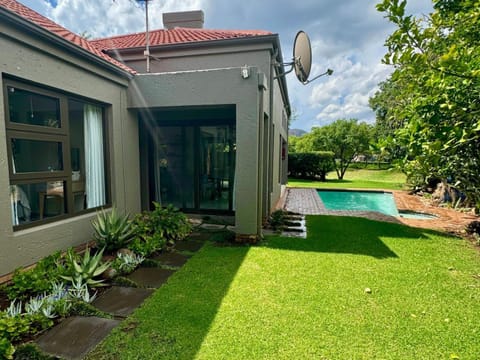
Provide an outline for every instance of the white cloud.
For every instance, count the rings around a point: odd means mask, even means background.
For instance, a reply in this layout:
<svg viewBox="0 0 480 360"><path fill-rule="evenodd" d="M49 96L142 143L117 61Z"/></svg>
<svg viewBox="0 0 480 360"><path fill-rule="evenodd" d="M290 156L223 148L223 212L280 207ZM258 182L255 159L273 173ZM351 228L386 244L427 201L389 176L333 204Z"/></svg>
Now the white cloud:
<svg viewBox="0 0 480 360"><path fill-rule="evenodd" d="M43 4L44 12L50 18L73 32L80 34L85 33L95 38L145 31L145 12L143 2L132 0L58 0L57 7L52 7L46 0L36 1ZM166 12L201 9L208 4L208 0L185 0L180 2L173 0L160 1L156 0L149 3L149 25L150 29L158 29L163 28L162 18L162 14Z"/></svg>

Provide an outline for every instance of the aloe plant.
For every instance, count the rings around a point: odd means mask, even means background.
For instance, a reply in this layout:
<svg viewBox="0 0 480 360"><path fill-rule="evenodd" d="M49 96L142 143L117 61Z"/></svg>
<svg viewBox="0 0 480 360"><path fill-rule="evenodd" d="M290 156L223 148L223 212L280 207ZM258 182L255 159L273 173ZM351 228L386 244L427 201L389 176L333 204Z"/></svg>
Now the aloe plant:
<svg viewBox="0 0 480 360"><path fill-rule="evenodd" d="M88 247L82 259L78 259L73 252L68 252L66 260L69 266L70 272L68 276L62 274L62 278L73 284L76 283L81 283L91 287L102 286L103 279L95 279L109 268L110 262L102 263L102 259L104 248L91 257L90 250Z"/></svg>
<svg viewBox="0 0 480 360"><path fill-rule="evenodd" d="M94 229L94 237L99 247L105 248L107 252L112 252L121 248L125 247L127 243L131 240L133 233L133 229L128 215L123 216L118 213L115 207L114 207L108 212L104 210L98 212L97 219L92 222L92 225Z"/></svg>

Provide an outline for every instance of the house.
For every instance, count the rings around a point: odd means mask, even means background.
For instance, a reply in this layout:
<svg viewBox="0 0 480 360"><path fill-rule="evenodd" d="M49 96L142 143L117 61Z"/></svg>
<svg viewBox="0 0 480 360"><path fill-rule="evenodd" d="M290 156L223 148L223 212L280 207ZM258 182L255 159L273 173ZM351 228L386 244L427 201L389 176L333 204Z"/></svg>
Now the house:
<svg viewBox="0 0 480 360"><path fill-rule="evenodd" d="M263 31L204 30L202 11L164 14L165 29L149 31L149 48L146 52L146 33L139 33L89 41L71 32L14 0L0 0L0 69L2 82L0 102L0 209L3 215L0 221L0 276L19 266L26 266L55 251L84 243L92 238L91 222L99 209L114 206L129 214L150 208L153 200L164 204L171 203L188 213L232 215L235 220L235 230L239 238L261 236L262 224L283 193L286 181L286 153L290 108L285 78L279 75L283 71L281 50L278 35Z"/></svg>

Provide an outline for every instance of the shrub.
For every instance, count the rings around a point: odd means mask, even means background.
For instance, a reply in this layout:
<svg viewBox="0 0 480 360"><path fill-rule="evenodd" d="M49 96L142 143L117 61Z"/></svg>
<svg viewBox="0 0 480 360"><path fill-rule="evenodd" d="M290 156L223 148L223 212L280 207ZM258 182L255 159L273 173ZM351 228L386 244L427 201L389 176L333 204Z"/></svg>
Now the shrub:
<svg viewBox="0 0 480 360"><path fill-rule="evenodd" d="M99 248L105 248L107 252L113 252L126 246L131 239L133 230L132 229L130 220L128 215L123 216L118 213L115 207L113 207L110 212L103 210L97 213L97 219L92 222L92 225L94 229L94 237Z"/></svg>
<svg viewBox="0 0 480 360"><path fill-rule="evenodd" d="M283 229L287 224L287 218L288 212L284 210L279 209L271 213L268 222L271 228L275 230L283 230Z"/></svg>
<svg viewBox="0 0 480 360"><path fill-rule="evenodd" d="M10 283L4 286L3 289L10 300L25 300L29 298L51 290L52 282L58 279L59 276L63 273L63 269L57 265L61 262L61 252L57 252L40 260L34 268L27 270L19 268L15 270L13 277Z"/></svg>
<svg viewBox="0 0 480 360"><path fill-rule="evenodd" d="M11 317L4 313L0 313L0 339L6 339L11 342L18 341L29 335L37 333L52 326L53 324L53 320L38 313L32 314L26 313Z"/></svg>
<svg viewBox="0 0 480 360"><path fill-rule="evenodd" d="M11 342L5 338L0 338L0 358L3 359L13 359L13 356L15 352L15 349Z"/></svg>
<svg viewBox="0 0 480 360"><path fill-rule="evenodd" d="M318 178L322 181L326 181L326 174L335 169L334 158L333 152L312 152L310 153L289 153L288 160L288 168L291 176L301 178Z"/></svg>
<svg viewBox="0 0 480 360"><path fill-rule="evenodd" d="M128 247L133 251L142 255L147 256L154 252L162 249L167 243L171 243L184 238L191 232L191 226L186 216L177 209L171 205L164 208L157 202L153 202L154 206L154 210L150 212L145 211L135 216L132 223L134 239Z"/></svg>
<svg viewBox="0 0 480 360"><path fill-rule="evenodd" d="M17 347L15 351L15 355L14 359L17 360L54 360L58 359L58 358L45 354L38 348L38 346L33 343L26 343L28 344L23 344ZM1 349L0 354L1 356Z"/></svg>
<svg viewBox="0 0 480 360"><path fill-rule="evenodd" d="M166 240L158 233L151 235L142 234L136 237L133 241L129 243L128 248L135 253L143 256L147 257L156 252L164 248L166 244Z"/></svg>

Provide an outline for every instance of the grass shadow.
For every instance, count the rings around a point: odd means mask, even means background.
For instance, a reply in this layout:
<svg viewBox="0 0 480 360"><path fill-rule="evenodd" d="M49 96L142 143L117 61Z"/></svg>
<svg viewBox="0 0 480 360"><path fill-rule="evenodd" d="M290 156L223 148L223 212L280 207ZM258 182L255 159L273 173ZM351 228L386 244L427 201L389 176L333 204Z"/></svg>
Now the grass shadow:
<svg viewBox="0 0 480 360"><path fill-rule="evenodd" d="M206 244L204 249L195 254L180 271L171 277L168 282L147 299L142 306L116 329L110 335L102 344L89 354L88 359L135 359L140 354L148 354L148 358L157 359L193 359L199 350L232 283L250 248L251 247L218 247L211 244ZM204 251L206 246L209 251Z"/></svg>
<svg viewBox="0 0 480 360"><path fill-rule="evenodd" d="M396 253L389 248L381 239L383 237L398 237L416 240L427 240L434 235L440 235L440 233L432 230L414 228L403 225L372 220L358 217L309 215L307 218L307 239L279 237L268 237L263 245L268 247L287 250L353 254L371 256L379 259L386 258L394 258L398 257ZM355 232L351 231L355 228Z"/></svg>

